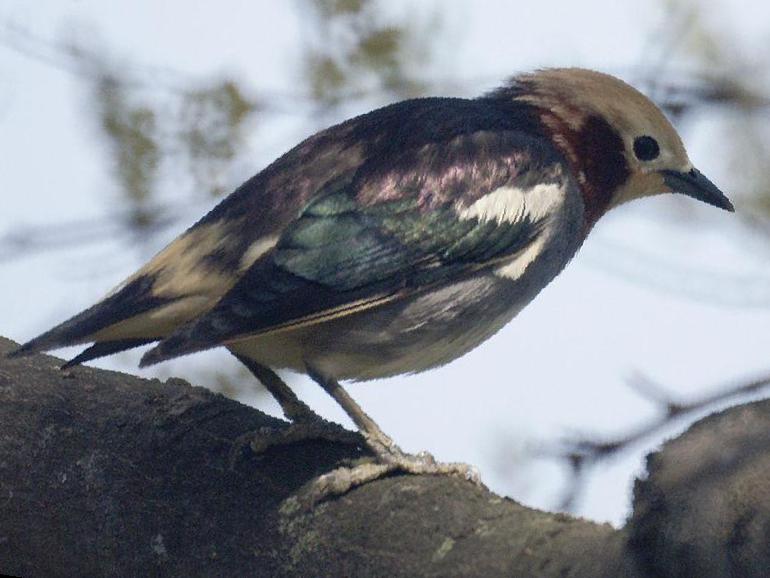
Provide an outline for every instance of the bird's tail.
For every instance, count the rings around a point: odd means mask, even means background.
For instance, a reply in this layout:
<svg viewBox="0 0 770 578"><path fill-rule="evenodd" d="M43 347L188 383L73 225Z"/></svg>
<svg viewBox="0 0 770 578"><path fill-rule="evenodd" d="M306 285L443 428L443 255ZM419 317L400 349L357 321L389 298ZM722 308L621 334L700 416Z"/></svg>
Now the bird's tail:
<svg viewBox="0 0 770 578"><path fill-rule="evenodd" d="M94 336L112 326L167 304L174 300L155 296L152 292L152 277L141 276L132 280L100 302L31 340L9 353L7 357L19 357L62 347L95 341ZM100 342L89 348L68 363L67 367L92 359L158 340L154 338L135 336L122 336L112 339L99 339Z"/></svg>

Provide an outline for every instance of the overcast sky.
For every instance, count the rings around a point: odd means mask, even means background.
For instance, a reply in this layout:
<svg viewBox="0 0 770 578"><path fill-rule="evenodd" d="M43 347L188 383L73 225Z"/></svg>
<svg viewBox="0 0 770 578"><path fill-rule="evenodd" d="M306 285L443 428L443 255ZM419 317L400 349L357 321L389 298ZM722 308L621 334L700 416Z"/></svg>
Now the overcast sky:
<svg viewBox="0 0 770 578"><path fill-rule="evenodd" d="M653 198L620 208L598 226L577 258L519 317L486 344L452 364L424 374L350 386L351 393L394 439L409 451L429 450L442 460L476 463L489 486L529 505L552 508L564 482L561 465L551 463L521 464L514 450L522 444L555 439L574 430L602 433L622 432L652 417L655 411L626 385L626 377L639 370L686 396L770 370L767 348L770 296L766 290L768 251L748 248L733 216L705 206L696 209L696 226L681 226L683 200ZM0 26L19 26L44 40L91 39L120 59L200 77L230 74L258 91L291 92L297 85L300 27L291 2L97 1L0 1ZM74 76L0 45L0 236L23 225L43 225L97 219L113 212L118 198L81 82ZM436 33L450 36L427 75L454 81L469 94L484 92L513 72L544 66L579 65L627 75L661 48L654 35L663 25L662 2L461 1L420 3L416 20L426 19L440 6L444 25ZM0 262L0 333L22 342L95 301L140 264L137 252L108 237L98 244ZM727 37L730 48L764 66L770 34L770 9L766 2L699 2L708 25ZM579 506L579 514L620 524L628 511L632 480L658 438L596 472ZM252 137L253 165L244 168L244 180L314 128L304 117L288 113ZM693 162L730 195L732 179L715 143L725 135L714 127L695 125L686 137ZM319 388L304 378L295 378L300 395L323 415L342 420L342 414ZM223 351L185 358L158 370L185 376L211 363L235 363ZM206 210L202 205L177 227L152 248L157 249ZM126 370L125 361L104 360L96 365ZM670 56L679 66L689 64L685 49ZM408 3L391 1L388 10L400 14Z"/></svg>

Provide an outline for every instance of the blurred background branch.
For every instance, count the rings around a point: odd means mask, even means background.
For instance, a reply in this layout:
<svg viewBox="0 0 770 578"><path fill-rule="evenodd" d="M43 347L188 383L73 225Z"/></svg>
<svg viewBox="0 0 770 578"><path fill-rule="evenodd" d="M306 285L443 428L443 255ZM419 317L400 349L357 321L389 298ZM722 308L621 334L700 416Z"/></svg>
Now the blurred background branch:
<svg viewBox="0 0 770 578"><path fill-rule="evenodd" d="M559 460L568 465L570 473L558 509L564 511L573 511L579 498L590 470L630 449L635 445L680 423L686 418L694 418L719 409L729 402L744 401L751 396L761 393L770 386L770 377L763 377L719 389L713 393L690 400L681 399L672 393L673 389L664 387L640 373L629 380L629 386L648 402L655 406L658 415L642 425L612 437L596 435L574 433L552 446L545 445L532 450L533 457Z"/></svg>

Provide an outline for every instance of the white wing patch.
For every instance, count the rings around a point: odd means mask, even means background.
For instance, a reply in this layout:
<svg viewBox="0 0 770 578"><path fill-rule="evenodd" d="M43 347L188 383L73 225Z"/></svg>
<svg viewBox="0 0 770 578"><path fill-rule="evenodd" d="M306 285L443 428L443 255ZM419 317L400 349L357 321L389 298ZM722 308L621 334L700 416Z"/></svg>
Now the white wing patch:
<svg viewBox="0 0 770 578"><path fill-rule="evenodd" d="M526 218L536 221L544 220L543 234L513 259L495 270L496 275L514 280L519 278L543 251L551 231L550 218L564 209L567 192L562 183L540 183L528 189L507 186L498 188L478 199L471 206L459 208L459 216L463 219L477 218L482 221L495 221L499 223L514 223Z"/></svg>
<svg viewBox="0 0 770 578"><path fill-rule="evenodd" d="M511 223L519 221L526 216L535 221L552 214L564 203L565 189L558 183L542 183L528 189L506 186L498 188L478 199L468 207L460 207L459 212L460 218L467 219L476 218L483 221L496 221L500 223L507 222Z"/></svg>
<svg viewBox="0 0 770 578"><path fill-rule="evenodd" d="M470 219L475 218L481 221L514 222L519 221L524 215L525 205L524 190L514 187L500 187L478 199L471 206L460 208L459 215L461 219Z"/></svg>
<svg viewBox="0 0 770 578"><path fill-rule="evenodd" d="M499 267L494 271L495 275L513 280L520 278L526 270L530 264L534 262L543 250L545 243L544 238L538 238L521 253L516 256L513 260L504 265Z"/></svg>

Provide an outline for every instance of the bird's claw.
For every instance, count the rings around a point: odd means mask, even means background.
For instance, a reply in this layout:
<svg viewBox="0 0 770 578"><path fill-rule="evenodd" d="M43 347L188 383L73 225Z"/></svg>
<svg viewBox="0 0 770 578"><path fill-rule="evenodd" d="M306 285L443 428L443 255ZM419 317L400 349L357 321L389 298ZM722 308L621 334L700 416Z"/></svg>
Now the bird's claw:
<svg viewBox="0 0 770 578"><path fill-rule="evenodd" d="M394 473L401 473L413 475L442 475L459 477L483 488L478 470L473 466L462 463L448 463L438 462L429 452L421 452L415 455L401 453L388 456L387 460L363 462L351 467L340 467L316 478L298 493L287 500L285 506L286 510L301 510L308 511L321 501L343 495L354 488Z"/></svg>

